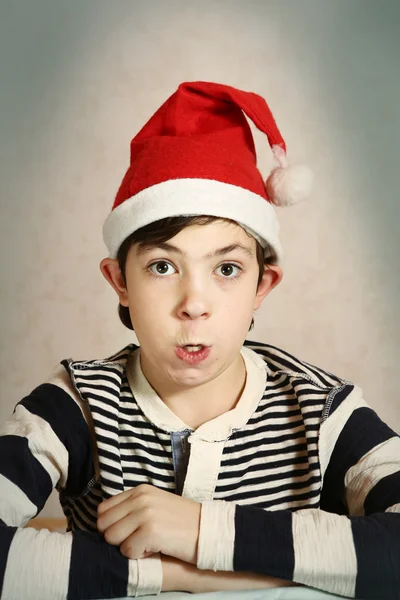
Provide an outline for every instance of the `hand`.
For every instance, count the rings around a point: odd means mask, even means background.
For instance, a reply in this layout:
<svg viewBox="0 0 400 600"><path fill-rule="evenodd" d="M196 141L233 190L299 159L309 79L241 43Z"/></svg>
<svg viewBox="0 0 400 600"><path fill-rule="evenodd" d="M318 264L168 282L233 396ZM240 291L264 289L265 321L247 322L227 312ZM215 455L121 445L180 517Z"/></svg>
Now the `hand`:
<svg viewBox="0 0 400 600"><path fill-rule="evenodd" d="M142 484L134 488L120 493L99 504L97 525L99 530L109 544L120 546L121 553L128 558L135 559L144 558L154 553L160 552L166 555L174 557L189 563L196 564L198 539L200 524L201 504L193 500L182 497L147 484Z"/></svg>

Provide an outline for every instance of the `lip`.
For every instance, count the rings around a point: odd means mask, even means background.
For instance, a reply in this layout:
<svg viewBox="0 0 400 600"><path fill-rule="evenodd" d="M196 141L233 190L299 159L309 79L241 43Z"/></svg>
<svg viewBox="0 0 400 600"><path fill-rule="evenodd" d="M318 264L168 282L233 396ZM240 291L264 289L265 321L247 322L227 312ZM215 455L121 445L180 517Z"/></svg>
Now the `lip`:
<svg viewBox="0 0 400 600"><path fill-rule="evenodd" d="M205 344L202 342L196 342L188 341L190 342L185 342L177 346L177 347L182 347L190 345L191 346L198 346L200 345L204 347L210 347L209 345Z"/></svg>
<svg viewBox="0 0 400 600"><path fill-rule="evenodd" d="M211 351L211 346L204 346L201 351L189 353L185 348L176 345L175 350L176 356L183 362L189 365L194 365L198 364L206 359L209 355Z"/></svg>

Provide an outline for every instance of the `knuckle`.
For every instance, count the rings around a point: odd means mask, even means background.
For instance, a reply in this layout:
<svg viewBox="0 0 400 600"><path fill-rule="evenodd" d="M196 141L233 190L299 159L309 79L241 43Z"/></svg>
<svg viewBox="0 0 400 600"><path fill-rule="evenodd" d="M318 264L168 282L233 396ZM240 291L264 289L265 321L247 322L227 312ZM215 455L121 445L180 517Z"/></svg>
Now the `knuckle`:
<svg viewBox="0 0 400 600"><path fill-rule="evenodd" d="M136 489L140 494L145 493L147 492L150 487L148 484L139 484L136 488Z"/></svg>
<svg viewBox="0 0 400 600"><path fill-rule="evenodd" d="M147 536L151 538L157 536L158 530L157 524L153 521L151 521L146 523L143 528L143 533Z"/></svg>
<svg viewBox="0 0 400 600"><path fill-rule="evenodd" d="M142 495L139 499L136 506L140 511L145 512L149 509L151 509L151 500L148 496Z"/></svg>
<svg viewBox="0 0 400 600"><path fill-rule="evenodd" d="M154 519L154 510L152 506L148 504L144 507L143 512L143 514L146 521L153 521Z"/></svg>
<svg viewBox="0 0 400 600"><path fill-rule="evenodd" d="M124 556L129 559L133 559L136 558L135 554L131 546L125 547L124 545L124 547L120 549L123 556Z"/></svg>
<svg viewBox="0 0 400 600"><path fill-rule="evenodd" d="M104 539L105 539L107 543L112 544L113 542L113 536L111 531L110 530L106 530L104 533Z"/></svg>

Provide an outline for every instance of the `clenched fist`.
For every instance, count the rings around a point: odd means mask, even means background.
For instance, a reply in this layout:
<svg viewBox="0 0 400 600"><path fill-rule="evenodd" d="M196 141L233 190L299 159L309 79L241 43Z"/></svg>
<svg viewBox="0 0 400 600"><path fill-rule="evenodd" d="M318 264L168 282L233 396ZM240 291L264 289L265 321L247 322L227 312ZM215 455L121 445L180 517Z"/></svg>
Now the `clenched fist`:
<svg viewBox="0 0 400 600"><path fill-rule="evenodd" d="M134 488L120 493L99 504L97 525L99 532L104 534L105 540L112 545L120 546L120 551L125 557L133 559L144 558L158 552L196 565L198 539L200 524L201 504L193 500L182 497L147 484L142 484Z"/></svg>

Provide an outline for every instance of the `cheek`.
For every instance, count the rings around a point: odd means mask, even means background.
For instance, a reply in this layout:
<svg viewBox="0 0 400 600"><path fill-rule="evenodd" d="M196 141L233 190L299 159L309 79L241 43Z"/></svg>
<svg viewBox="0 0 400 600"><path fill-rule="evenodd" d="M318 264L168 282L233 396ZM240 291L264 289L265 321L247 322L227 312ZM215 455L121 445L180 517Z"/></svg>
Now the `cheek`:
<svg viewBox="0 0 400 600"><path fill-rule="evenodd" d="M161 294L153 287L140 284L129 293L129 304L132 323L136 322L139 329L141 325L156 324L168 310L169 302L168 294Z"/></svg>
<svg viewBox="0 0 400 600"><path fill-rule="evenodd" d="M221 300L228 307L232 307L232 309L240 309L245 311L252 307L254 300L255 294L250 286L251 285L243 285L239 288L235 288L233 283L231 288L227 292Z"/></svg>

